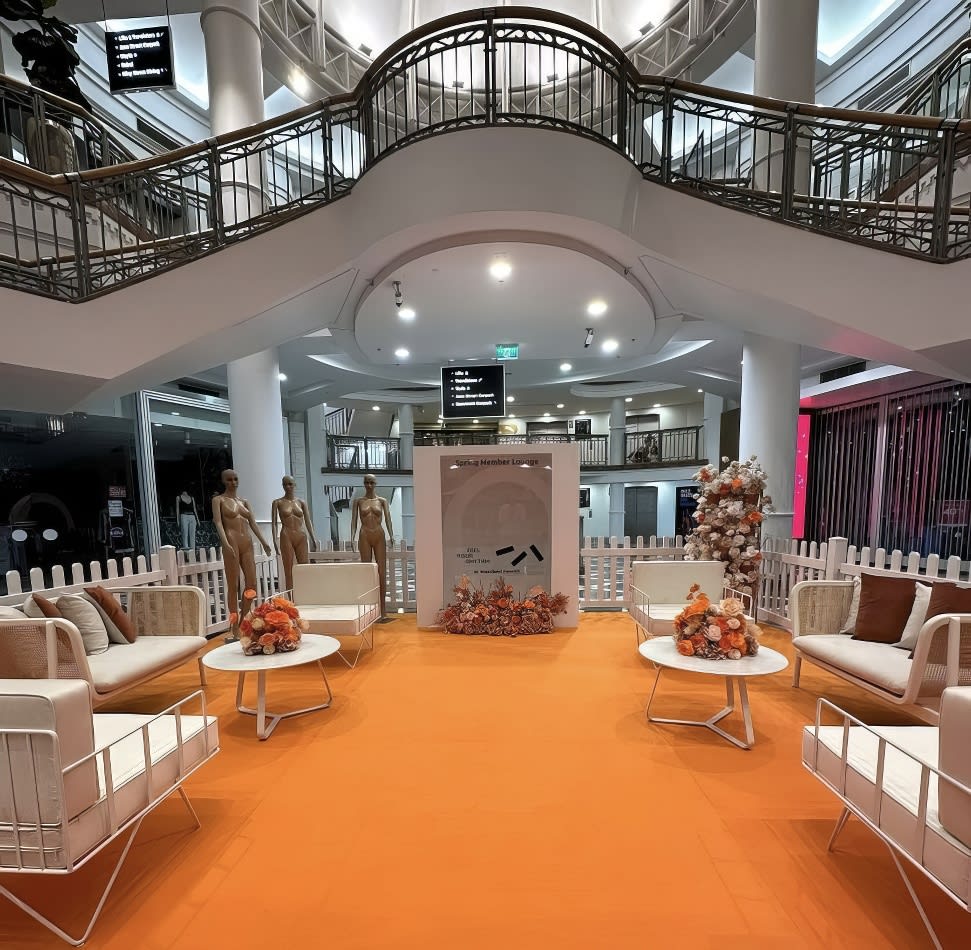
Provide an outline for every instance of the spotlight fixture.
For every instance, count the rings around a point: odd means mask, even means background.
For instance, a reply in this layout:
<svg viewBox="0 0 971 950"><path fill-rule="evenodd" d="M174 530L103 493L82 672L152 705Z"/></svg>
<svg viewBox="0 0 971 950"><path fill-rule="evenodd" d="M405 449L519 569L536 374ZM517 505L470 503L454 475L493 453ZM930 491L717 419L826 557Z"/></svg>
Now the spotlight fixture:
<svg viewBox="0 0 971 950"><path fill-rule="evenodd" d="M359 43L358 50L366 56L369 57L372 55L372 48L368 46L364 43Z"/></svg>
<svg viewBox="0 0 971 950"><path fill-rule="evenodd" d="M394 296L395 306L400 309L403 303L403 294L401 288L401 281L396 280L391 283L394 289Z"/></svg>
<svg viewBox="0 0 971 950"><path fill-rule="evenodd" d="M654 29L654 24L649 20L645 25L639 28L640 35L645 35L650 32Z"/></svg>
<svg viewBox="0 0 971 950"><path fill-rule="evenodd" d="M191 436L189 431L185 431L184 436L184 445L191 445Z"/></svg>
<svg viewBox="0 0 971 950"><path fill-rule="evenodd" d="M554 72L546 75L546 82L554 82L560 79L559 73Z"/></svg>
<svg viewBox="0 0 971 950"><path fill-rule="evenodd" d="M409 307L402 307L398 312L399 318L409 322L415 319L416 313L414 309Z"/></svg>
<svg viewBox="0 0 971 950"><path fill-rule="evenodd" d="M594 330L591 328L586 328L586 335L584 343L584 348L589 348L593 342L594 334Z"/></svg>
<svg viewBox="0 0 971 950"><path fill-rule="evenodd" d="M573 367L571 363L567 362L563 362L560 366L560 371L565 373L571 371Z"/></svg>
<svg viewBox="0 0 971 950"><path fill-rule="evenodd" d="M465 81L456 79L452 81L452 87L456 89L463 89L465 86Z"/></svg>
<svg viewBox="0 0 971 950"><path fill-rule="evenodd" d="M595 299L588 304L587 311L588 315L595 317L599 317L607 312L608 306L604 300L600 299Z"/></svg>
<svg viewBox="0 0 971 950"><path fill-rule="evenodd" d="M604 341L601 345L602 351L606 353L615 353L619 347L619 342L615 339L611 338Z"/></svg>
<svg viewBox="0 0 971 950"><path fill-rule="evenodd" d="M491 276L498 282L502 283L511 275L512 267L508 260L500 257L495 259L489 268Z"/></svg>
<svg viewBox="0 0 971 950"><path fill-rule="evenodd" d="M408 358L410 354L408 349L404 347L398 347L394 352L395 356L400 359L404 359Z"/></svg>
<svg viewBox="0 0 971 950"><path fill-rule="evenodd" d="M280 382L286 382L288 378L286 374L282 372L278 372L278 378Z"/></svg>

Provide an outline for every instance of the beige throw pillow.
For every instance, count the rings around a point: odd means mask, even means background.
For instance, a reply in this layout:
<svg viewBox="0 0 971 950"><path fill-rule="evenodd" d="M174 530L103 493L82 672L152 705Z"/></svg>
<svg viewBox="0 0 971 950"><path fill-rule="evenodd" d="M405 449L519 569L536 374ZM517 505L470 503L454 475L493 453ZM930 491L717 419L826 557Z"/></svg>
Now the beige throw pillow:
<svg viewBox="0 0 971 950"><path fill-rule="evenodd" d="M107 651L110 643L107 630L98 610L90 601L80 595L62 595L57 600L57 606L63 617L77 627L83 640L86 655L99 654Z"/></svg>
<svg viewBox="0 0 971 950"><path fill-rule="evenodd" d="M122 645L126 645L131 642L121 631L97 601L95 598L85 591L79 595L92 605L98 612L106 629L108 637L110 643Z"/></svg>
<svg viewBox="0 0 971 950"><path fill-rule="evenodd" d="M915 593L914 603L909 617L904 628L900 641L894 645L902 649L911 650L915 648L920 631L927 618L932 592L932 586L923 584L917 582Z"/></svg>
<svg viewBox="0 0 971 950"><path fill-rule="evenodd" d="M14 607L0 606L0 619L5 620L23 620L28 619L26 614L21 610Z"/></svg>
<svg viewBox="0 0 971 950"><path fill-rule="evenodd" d="M853 590L851 602L848 615L842 629L840 631L841 634L853 634L855 630L859 610L861 590L861 581L859 575L853 577Z"/></svg>

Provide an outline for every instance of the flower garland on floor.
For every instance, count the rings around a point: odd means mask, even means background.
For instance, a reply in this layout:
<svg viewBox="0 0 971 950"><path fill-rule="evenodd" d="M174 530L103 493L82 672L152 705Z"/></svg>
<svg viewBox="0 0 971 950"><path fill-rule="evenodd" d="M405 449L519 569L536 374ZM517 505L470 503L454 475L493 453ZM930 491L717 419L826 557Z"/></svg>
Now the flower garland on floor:
<svg viewBox="0 0 971 950"><path fill-rule="evenodd" d="M467 576L463 576L453 589L454 599L439 612L438 623L449 633L472 635L510 636L547 633L554 629L554 616L565 612L569 597L561 593L551 595L538 586L531 588L524 599L515 599L513 587L498 577L487 592L483 588L473 586Z"/></svg>
<svg viewBox="0 0 971 950"><path fill-rule="evenodd" d="M688 593L688 605L674 619L676 649L681 655L716 660L737 660L747 656L755 656L759 647L758 638L761 634L760 628L745 616L742 602L734 598L725 598L716 605L711 603L707 595L695 583Z"/></svg>
<svg viewBox="0 0 971 950"><path fill-rule="evenodd" d="M306 632L309 627L308 621L301 619L297 608L293 603L285 598L277 596L268 599L248 612L240 623L240 643L245 655L271 655L278 652L291 652L299 646L302 632Z"/></svg>
<svg viewBox="0 0 971 950"><path fill-rule="evenodd" d="M772 511L771 498L765 494L766 473L753 455L748 461L731 461L721 473L711 466L702 467L692 478L702 486L694 497L698 504L692 517L697 522L684 546L684 560L717 560L727 562L725 586L744 594L753 594L757 585L762 557L759 548L760 527L764 514ZM730 462L726 456L721 462Z"/></svg>

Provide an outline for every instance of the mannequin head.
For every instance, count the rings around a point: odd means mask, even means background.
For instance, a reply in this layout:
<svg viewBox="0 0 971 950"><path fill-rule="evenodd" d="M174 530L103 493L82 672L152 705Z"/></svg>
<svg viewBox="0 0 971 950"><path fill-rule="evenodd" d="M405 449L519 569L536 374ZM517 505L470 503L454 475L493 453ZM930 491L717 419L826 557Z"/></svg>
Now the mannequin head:
<svg viewBox="0 0 971 950"><path fill-rule="evenodd" d="M237 473L231 469L227 469L222 472L220 476L224 491L234 491L238 488L239 480Z"/></svg>
<svg viewBox="0 0 971 950"><path fill-rule="evenodd" d="M374 497L377 480L374 474L365 474L363 481L366 497Z"/></svg>
<svg viewBox="0 0 971 950"><path fill-rule="evenodd" d="M282 485L285 497L291 499L294 497L296 485L295 480L291 475L285 475L282 480Z"/></svg>

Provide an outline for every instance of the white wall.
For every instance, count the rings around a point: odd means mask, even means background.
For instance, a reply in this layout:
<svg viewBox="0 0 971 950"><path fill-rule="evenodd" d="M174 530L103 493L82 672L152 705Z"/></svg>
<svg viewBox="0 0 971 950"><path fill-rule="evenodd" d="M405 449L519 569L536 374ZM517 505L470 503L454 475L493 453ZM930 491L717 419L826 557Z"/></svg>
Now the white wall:
<svg viewBox="0 0 971 950"><path fill-rule="evenodd" d="M584 517L584 523L583 528L585 537L606 537L609 533L609 486L605 484L584 485L581 475L581 487L589 487L591 496L591 508L581 510ZM589 510L590 516L586 517Z"/></svg>
<svg viewBox="0 0 971 950"><path fill-rule="evenodd" d="M647 410L660 415L660 429L678 428L704 425L704 415L703 402L680 405L663 406L658 409Z"/></svg>

